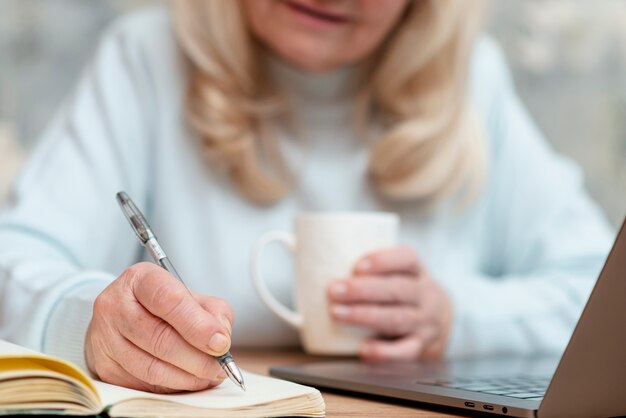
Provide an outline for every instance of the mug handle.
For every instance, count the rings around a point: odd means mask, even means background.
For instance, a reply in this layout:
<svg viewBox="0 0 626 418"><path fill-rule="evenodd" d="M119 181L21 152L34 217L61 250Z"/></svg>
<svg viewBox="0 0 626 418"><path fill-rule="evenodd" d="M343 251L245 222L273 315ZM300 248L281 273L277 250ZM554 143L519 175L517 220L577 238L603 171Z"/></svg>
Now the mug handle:
<svg viewBox="0 0 626 418"><path fill-rule="evenodd" d="M295 329L301 329L303 320L300 314L288 308L277 300L269 291L262 277L260 262L261 256L266 247L275 242L281 243L289 250L292 255L295 250L296 244L295 237L290 233L278 231L273 231L264 235L258 240L252 253L251 264L251 272L252 280L257 292L261 299L271 311Z"/></svg>

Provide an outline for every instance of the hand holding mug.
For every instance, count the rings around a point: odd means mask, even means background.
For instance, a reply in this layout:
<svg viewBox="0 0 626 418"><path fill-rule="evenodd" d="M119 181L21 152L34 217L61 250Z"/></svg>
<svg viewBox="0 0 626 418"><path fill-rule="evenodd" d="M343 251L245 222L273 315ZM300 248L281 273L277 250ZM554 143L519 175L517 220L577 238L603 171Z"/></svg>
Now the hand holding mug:
<svg viewBox="0 0 626 418"><path fill-rule="evenodd" d="M415 251L408 247L400 246L369 253L357 262L352 277L335 280L328 288L329 310L332 317L340 323L364 326L372 330L379 337L366 340L359 346L359 356L368 360L415 359L428 359L440 357L443 353L447 343L452 317L452 303L444 291L430 276L427 270L419 261Z"/></svg>
<svg viewBox="0 0 626 418"><path fill-rule="evenodd" d="M89 370L105 382L142 390L161 393L201 390L218 385L227 377L214 356L222 355L230 349L231 327L233 316L230 306L222 299L200 295L189 290L165 270L151 263L139 263L129 268L97 297L85 342L85 357Z"/></svg>
<svg viewBox="0 0 626 418"><path fill-rule="evenodd" d="M322 212L300 214L295 220L293 232L271 232L260 238L251 258L252 279L261 300L278 317L299 331L304 349L309 353L319 355L356 355L359 347L366 338L372 335L372 331L365 327L339 323L333 320L328 313L328 300L326 293L329 282L338 277L347 277L353 269L354 263L364 254L379 248L383 248L395 245L399 221L395 214L378 212L356 212L338 213ZM266 247L274 242L284 244L291 252L294 259L294 310L282 304L271 294L264 281L260 266L261 255Z"/></svg>

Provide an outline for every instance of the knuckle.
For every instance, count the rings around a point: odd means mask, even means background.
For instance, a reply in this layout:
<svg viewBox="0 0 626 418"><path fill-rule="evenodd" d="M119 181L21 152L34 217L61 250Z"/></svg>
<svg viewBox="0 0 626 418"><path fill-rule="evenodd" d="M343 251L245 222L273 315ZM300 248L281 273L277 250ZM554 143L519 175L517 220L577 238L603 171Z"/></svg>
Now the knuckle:
<svg viewBox="0 0 626 418"><path fill-rule="evenodd" d="M168 324L163 321L161 321L153 328L151 337L150 338L150 345L152 349L155 356L161 358L167 358L171 353L174 345L172 342L172 336L173 330Z"/></svg>
<svg viewBox="0 0 626 418"><path fill-rule="evenodd" d="M134 290L138 286L144 288L152 287L154 279L159 277L159 275L153 273L158 272L159 267L152 263L146 262L141 262L127 267L119 278L119 279L123 279L127 286Z"/></svg>
<svg viewBox="0 0 626 418"><path fill-rule="evenodd" d="M226 300L222 298L216 297L217 298L213 298L213 302L218 312L220 312L225 315L230 319L232 320L233 314L232 309L230 305Z"/></svg>
<svg viewBox="0 0 626 418"><path fill-rule="evenodd" d="M197 391L201 390L206 389L210 386L211 386L211 380L203 379L198 377L194 377L193 381L191 383L189 390L193 391Z"/></svg>
<svg viewBox="0 0 626 418"><path fill-rule="evenodd" d="M188 318L185 324L176 329L178 329L181 335L187 342L203 351L209 346L207 339L217 331L218 325L210 323L208 327L203 320L197 318Z"/></svg>
<svg viewBox="0 0 626 418"><path fill-rule="evenodd" d="M187 290L181 286L173 286L167 282L161 282L154 288L153 295L151 302L154 305L162 304L164 316L168 316L174 314L183 306L188 294Z"/></svg>
<svg viewBox="0 0 626 418"><path fill-rule="evenodd" d="M179 383L176 384L176 386L179 390L186 391L196 391L200 389L201 385L201 380L197 376L189 375L184 378L180 379Z"/></svg>
<svg viewBox="0 0 626 418"><path fill-rule="evenodd" d="M202 379L215 379L218 372L217 367L218 365L216 360L212 357L207 355L208 356L203 356L203 360L199 366L197 371L196 376Z"/></svg>
<svg viewBox="0 0 626 418"><path fill-rule="evenodd" d="M142 263L137 263L126 268L120 277L126 278L130 280L136 280L143 277L146 271L150 269L149 263L145 262L140 262Z"/></svg>
<svg viewBox="0 0 626 418"><path fill-rule="evenodd" d="M104 312L108 312L112 306L111 302L111 298L110 298L107 290L105 290L96 297L93 304L93 310L94 314L99 314Z"/></svg>
<svg viewBox="0 0 626 418"><path fill-rule="evenodd" d="M143 378L145 382L151 385L160 386L164 386L164 379L166 375L165 370L162 364L157 358L151 357L148 361Z"/></svg>

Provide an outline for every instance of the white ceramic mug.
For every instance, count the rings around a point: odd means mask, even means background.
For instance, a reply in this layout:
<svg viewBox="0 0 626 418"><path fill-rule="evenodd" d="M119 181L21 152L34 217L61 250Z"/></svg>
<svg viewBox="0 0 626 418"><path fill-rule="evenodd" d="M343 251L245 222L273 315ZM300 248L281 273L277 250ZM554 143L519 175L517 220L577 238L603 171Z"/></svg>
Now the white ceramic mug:
<svg viewBox="0 0 626 418"><path fill-rule="evenodd" d="M396 214L376 212L319 213L302 214L296 217L294 233L277 231L267 233L259 239L252 254L251 265L252 279L261 300L280 318L298 330L304 349L311 354L342 355L355 355L362 340L372 334L366 328L337 323L328 314L327 287L334 279L350 277L357 261L368 252L393 246L396 242L399 220ZM273 242L281 243L289 249L294 258L295 275L294 298L296 311L291 310L279 302L269 291L262 278L260 266L260 258L265 248Z"/></svg>

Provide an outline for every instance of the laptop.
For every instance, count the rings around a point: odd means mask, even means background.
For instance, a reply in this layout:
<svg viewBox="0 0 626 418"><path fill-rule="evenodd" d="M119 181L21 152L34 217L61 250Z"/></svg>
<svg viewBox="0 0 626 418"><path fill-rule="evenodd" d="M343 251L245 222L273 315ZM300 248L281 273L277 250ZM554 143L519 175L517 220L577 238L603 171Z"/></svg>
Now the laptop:
<svg viewBox="0 0 626 418"><path fill-rule="evenodd" d="M314 386L412 401L422 404L426 403L506 416L547 418L556 417L580 418L626 416L626 221L620 231L565 351L560 358L542 357L516 357L510 356L426 362L366 363L355 360L339 360L270 368L270 374L280 378Z"/></svg>

